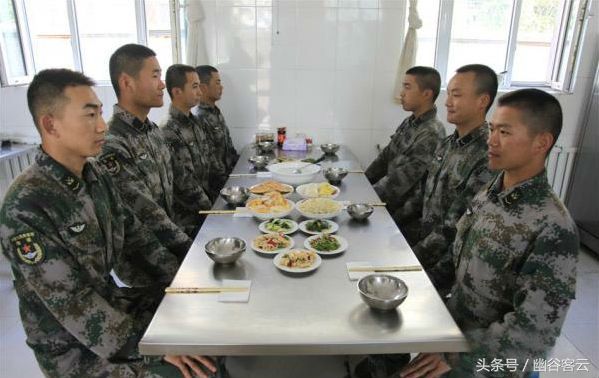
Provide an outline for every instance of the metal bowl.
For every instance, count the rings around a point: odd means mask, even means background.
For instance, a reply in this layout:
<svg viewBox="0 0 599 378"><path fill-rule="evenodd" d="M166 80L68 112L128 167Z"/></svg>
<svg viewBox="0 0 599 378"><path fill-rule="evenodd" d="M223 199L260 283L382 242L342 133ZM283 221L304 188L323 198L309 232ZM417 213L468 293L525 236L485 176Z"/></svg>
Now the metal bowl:
<svg viewBox="0 0 599 378"><path fill-rule="evenodd" d="M215 263L224 264L232 263L241 257L246 248L246 242L242 239L234 237L220 237L210 240L205 246L205 252Z"/></svg>
<svg viewBox="0 0 599 378"><path fill-rule="evenodd" d="M366 219L373 213L374 209L371 205L365 204L352 204L348 206L347 207L347 211L348 213L353 219L358 220L364 220Z"/></svg>
<svg viewBox="0 0 599 378"><path fill-rule="evenodd" d="M383 274L371 274L359 279L357 286L358 290L363 301L369 306L374 309L387 311L392 310L399 306L406 298L408 294L408 288L404 281L394 276Z"/></svg>
<svg viewBox="0 0 599 378"><path fill-rule="evenodd" d="M223 188L220 192L221 197L231 206L236 206L243 205L247 201L250 196L250 191L248 188L239 186L233 186L229 187Z"/></svg>
<svg viewBox="0 0 599 378"><path fill-rule="evenodd" d="M320 147L322 151L326 154L334 154L339 150L340 146L337 144L332 143L328 143L326 144L322 144Z"/></svg>
<svg viewBox="0 0 599 378"><path fill-rule="evenodd" d="M256 155L249 158L248 161L255 166L256 169L262 169L266 167L270 161L271 159L270 157L262 155Z"/></svg>
<svg viewBox="0 0 599 378"><path fill-rule="evenodd" d="M258 143L257 142L258 149L263 152L267 153L273 151L276 145L277 144L273 141L263 141Z"/></svg>
<svg viewBox="0 0 599 378"><path fill-rule="evenodd" d="M324 176L328 181L331 185L336 185L340 184L343 178L348 174L348 170L344 168L334 167L329 167L331 168L326 168L324 171Z"/></svg>

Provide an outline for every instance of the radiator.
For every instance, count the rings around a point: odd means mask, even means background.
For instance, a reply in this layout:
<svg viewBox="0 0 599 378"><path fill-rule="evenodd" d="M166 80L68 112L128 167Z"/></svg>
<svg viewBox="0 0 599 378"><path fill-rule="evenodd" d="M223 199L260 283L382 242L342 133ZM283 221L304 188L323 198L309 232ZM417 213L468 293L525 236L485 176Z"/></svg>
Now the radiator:
<svg viewBox="0 0 599 378"><path fill-rule="evenodd" d="M0 160L0 205L2 202L7 190L14 179L24 171L27 167L33 163L37 152L37 148L30 148L4 159Z"/></svg>
<svg viewBox="0 0 599 378"><path fill-rule="evenodd" d="M575 156L577 149L576 147L572 147L566 148L556 145L551 152L546 162L546 169L548 181L559 198L564 202L566 197Z"/></svg>

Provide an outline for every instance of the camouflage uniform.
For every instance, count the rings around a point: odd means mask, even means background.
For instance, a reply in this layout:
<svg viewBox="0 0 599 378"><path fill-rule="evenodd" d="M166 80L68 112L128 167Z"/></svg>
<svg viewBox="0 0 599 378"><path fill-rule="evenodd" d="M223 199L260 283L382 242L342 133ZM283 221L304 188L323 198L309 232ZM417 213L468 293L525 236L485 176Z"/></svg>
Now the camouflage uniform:
<svg viewBox="0 0 599 378"><path fill-rule="evenodd" d="M413 115L405 119L391 137L391 141L370 165L365 173L381 200L387 203L388 210L392 213L415 191L419 182L426 173L428 163L432 160L433 154L445 135L445 130L442 124L436 117L437 110L434 106L432 109L417 118Z"/></svg>
<svg viewBox="0 0 599 378"><path fill-rule="evenodd" d="M209 160L212 155L212 147L204 131L194 116L184 114L179 110L171 105L169 111L169 117L162 129L165 139L170 148L173 162L174 198L174 221L193 239L203 221L197 211L210 209L212 205L207 194L209 190Z"/></svg>
<svg viewBox="0 0 599 378"><path fill-rule="evenodd" d="M11 263L22 321L27 335L27 343L34 351L41 368L47 376L58 377L113 376L124 377L151 376L137 351L137 344L161 297L157 295L176 273L177 261L137 219L123 204L113 188L110 178L93 163L86 163L80 180L40 149L35 163L16 179L7 193L0 215L0 240L4 253ZM135 289L117 287L109 274L113 268L127 284L143 286Z"/></svg>
<svg viewBox="0 0 599 378"><path fill-rule="evenodd" d="M577 254L579 245L576 228L567 210L551 189L544 172L502 192L502 173L484 190L477 194L459 222L452 255L441 262L450 262L443 269L430 272L434 281L440 280L435 273L455 272L455 282L447 307L471 344L471 353L448 356L453 369L451 375L458 377L475 376L477 360L485 358L488 366L493 358L503 359L512 358L518 360L520 373L498 372L497 377L523 377L522 369L527 358L531 369L534 359L543 358L558 337L570 303L575 294ZM487 371L485 376L494 376Z"/></svg>
<svg viewBox="0 0 599 378"><path fill-rule="evenodd" d="M456 132L445 139L435 153L432 161L429 166L426 182L423 191L424 195L422 199L423 203L419 235L410 238L418 241L412 244L412 248L422 265L427 269L435 265L449 249L455 237L455 225L476 193L493 177L488 168L487 145L488 127L486 123L461 138Z"/></svg>
<svg viewBox="0 0 599 378"><path fill-rule="evenodd" d="M158 237L159 241L181 260L187 252L192 242L188 235L178 226L174 223L173 194L173 175L170 151L161 132L156 125L147 119L143 122L127 111L115 104L113 117L109 120L109 130L107 134L106 141L100 160L108 172L113 176L113 180L124 201L129 204L137 216Z"/></svg>
<svg viewBox="0 0 599 378"><path fill-rule="evenodd" d="M211 187L210 192L212 201L217 197L220 190L227 180L239 157L235 149L231 139L230 133L220 109L215 104L214 106L204 103L200 103L197 108L197 116L199 121L205 128L214 148L211 161L210 178Z"/></svg>

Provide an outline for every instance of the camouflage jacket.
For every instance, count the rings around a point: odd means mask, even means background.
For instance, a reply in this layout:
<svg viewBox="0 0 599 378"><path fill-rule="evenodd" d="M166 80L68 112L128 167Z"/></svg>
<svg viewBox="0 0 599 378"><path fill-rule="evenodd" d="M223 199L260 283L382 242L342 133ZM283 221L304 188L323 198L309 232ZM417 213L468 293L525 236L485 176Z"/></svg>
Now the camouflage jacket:
<svg viewBox="0 0 599 378"><path fill-rule="evenodd" d="M194 237L202 220L197 211L210 209L212 205L207 193L209 192L209 161L212 155L212 147L205 133L193 115L186 115L171 105L168 119L162 129L166 141L170 148L172 158L174 199L174 220L190 237Z"/></svg>
<svg viewBox="0 0 599 378"><path fill-rule="evenodd" d="M138 371L135 366L140 360L136 345L151 317L160 297L158 293L170 282L177 269L177 261L122 203L109 178L91 161L84 166L82 178L76 177L56 161L40 150L35 163L14 181L7 193L0 215L0 240L3 252L11 263L22 321L27 335L27 343L34 351L41 368L47 376L64 377L99 376L107 372L121 372L121 376L127 376L127 372ZM126 283L144 288L118 288L109 274L113 268ZM129 362L121 366L110 362Z"/></svg>
<svg viewBox="0 0 599 378"><path fill-rule="evenodd" d="M387 207L390 212L394 212L414 191L419 182L426 173L428 163L432 160L433 154L445 135L445 130L442 124L436 117L437 110L435 106L418 118L413 115L403 121L392 136L390 142L370 165L365 173L381 200L387 203Z"/></svg>
<svg viewBox="0 0 599 378"><path fill-rule="evenodd" d="M435 153L429 167L424 191L422 213L418 242L411 247L425 269L434 266L449 249L455 237L455 226L473 197L487 183L491 180L492 174L488 168L487 145L488 128L486 123L480 127L460 138L456 132L445 139Z"/></svg>
<svg viewBox="0 0 599 378"><path fill-rule="evenodd" d="M488 365L493 358L503 359L512 358L517 359L520 365L520 373L501 372L500 377L519 377L527 358L531 368L534 359L543 358L556 341L565 318L569 305L575 294L577 257L579 245L576 227L567 210L551 189L544 172L511 188L502 191L502 173L484 190L477 194L457 226L457 233L450 262L455 278L451 297L446 305L471 345L471 353L461 355L453 361L454 369L452 376L465 377L475 375L473 370L478 360L485 358Z"/></svg>
<svg viewBox="0 0 599 378"><path fill-rule="evenodd" d="M127 111L115 105L113 115L109 122L109 128L102 154L99 159L106 169L112 176L114 182L124 201L129 204L139 219L158 237L159 241L182 260L191 245L192 241L186 233L174 222L173 191L173 175L170 151L161 132L156 125L147 119L143 122Z"/></svg>
<svg viewBox="0 0 599 378"><path fill-rule="evenodd" d="M204 127L212 143L213 149L213 158L211 162L210 180L211 184L211 197L213 200L218 196L218 192L227 180L239 157L235 149L227 126L223 115L218 107L204 103L200 103L197 108L197 117L199 121Z"/></svg>

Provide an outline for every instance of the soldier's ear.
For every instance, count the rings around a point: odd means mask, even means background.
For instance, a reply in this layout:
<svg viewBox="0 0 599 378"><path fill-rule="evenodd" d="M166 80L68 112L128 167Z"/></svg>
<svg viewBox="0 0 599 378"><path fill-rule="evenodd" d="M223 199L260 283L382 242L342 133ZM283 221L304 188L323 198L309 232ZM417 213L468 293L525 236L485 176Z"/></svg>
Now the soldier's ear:
<svg viewBox="0 0 599 378"><path fill-rule="evenodd" d="M41 128L46 134L51 135L56 135L57 131L54 124L54 117L49 114L45 114L40 117L40 126Z"/></svg>
<svg viewBox="0 0 599 378"><path fill-rule="evenodd" d="M123 73L119 76L118 83L121 93L126 92L131 90L133 83L133 78L127 74Z"/></svg>
<svg viewBox="0 0 599 378"><path fill-rule="evenodd" d="M548 132L542 132L538 134L537 133L535 140L534 145L537 150L541 153L543 154L543 156L547 155L554 143L554 138L552 134Z"/></svg>

